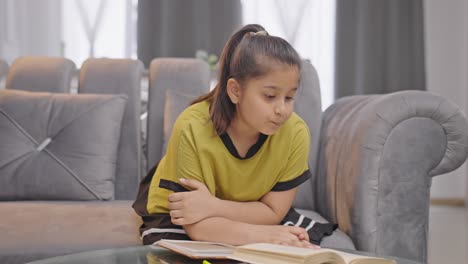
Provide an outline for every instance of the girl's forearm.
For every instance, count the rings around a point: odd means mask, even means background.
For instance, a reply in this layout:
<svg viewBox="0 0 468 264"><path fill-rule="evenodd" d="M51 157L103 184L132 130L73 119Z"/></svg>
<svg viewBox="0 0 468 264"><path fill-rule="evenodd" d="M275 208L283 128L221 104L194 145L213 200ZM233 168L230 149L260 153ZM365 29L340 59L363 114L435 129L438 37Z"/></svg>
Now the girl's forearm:
<svg viewBox="0 0 468 264"><path fill-rule="evenodd" d="M210 217L196 223L183 226L188 235L192 240L203 241L207 241L230 244L233 245L241 245L255 242L254 238L255 236L255 225L234 221L220 217Z"/></svg>
<svg viewBox="0 0 468 264"><path fill-rule="evenodd" d="M237 202L225 200L217 199L214 209L213 216L226 218L230 220L251 224L264 225L275 225L279 224L284 217L281 213L275 211L264 203L259 201L249 202Z"/></svg>

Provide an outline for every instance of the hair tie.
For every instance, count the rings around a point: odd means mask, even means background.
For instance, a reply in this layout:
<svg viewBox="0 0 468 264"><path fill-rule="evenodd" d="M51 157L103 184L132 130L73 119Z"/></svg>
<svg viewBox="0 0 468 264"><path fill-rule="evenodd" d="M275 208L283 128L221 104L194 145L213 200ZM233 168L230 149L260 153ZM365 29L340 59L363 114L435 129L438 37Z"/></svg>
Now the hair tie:
<svg viewBox="0 0 468 264"><path fill-rule="evenodd" d="M267 32L262 30L263 31L253 32L248 32L247 35L250 36L268 36L268 33Z"/></svg>

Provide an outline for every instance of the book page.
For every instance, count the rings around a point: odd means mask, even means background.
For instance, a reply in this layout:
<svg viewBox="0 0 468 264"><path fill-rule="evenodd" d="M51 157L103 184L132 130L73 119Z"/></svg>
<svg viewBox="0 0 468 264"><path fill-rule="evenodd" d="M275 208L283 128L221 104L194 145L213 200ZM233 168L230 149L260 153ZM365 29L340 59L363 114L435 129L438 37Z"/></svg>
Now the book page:
<svg viewBox="0 0 468 264"><path fill-rule="evenodd" d="M396 264L395 260L382 258L365 256L361 255L353 254L341 251L337 251L340 256L344 259L347 264Z"/></svg>
<svg viewBox="0 0 468 264"><path fill-rule="evenodd" d="M171 249L177 252L189 255L198 256L204 256L213 255L218 256L227 255L233 253L235 247L230 245L220 243L208 242L193 241L175 240L167 240L163 239L157 242L153 245L161 246L166 248Z"/></svg>
<svg viewBox="0 0 468 264"><path fill-rule="evenodd" d="M212 243L200 243L202 242L194 243L189 243L171 242L176 245L183 247L194 252L213 252L226 251L231 252L233 249L231 247L224 245Z"/></svg>
<svg viewBox="0 0 468 264"><path fill-rule="evenodd" d="M238 247L239 249L243 249L257 251L270 252L276 254L286 255L293 256L299 256L303 258L316 254L328 252L336 252L333 250L321 248L321 249L304 248L289 246L280 245L264 243L254 243L256 244L251 244L243 246Z"/></svg>
<svg viewBox="0 0 468 264"><path fill-rule="evenodd" d="M321 249L301 248L297 247L262 243L252 244L239 247L236 249L233 255L228 256L228 258L251 263L266 263L270 264L297 263L303 263L318 264L322 263L337 264L346 264L336 251L325 249Z"/></svg>

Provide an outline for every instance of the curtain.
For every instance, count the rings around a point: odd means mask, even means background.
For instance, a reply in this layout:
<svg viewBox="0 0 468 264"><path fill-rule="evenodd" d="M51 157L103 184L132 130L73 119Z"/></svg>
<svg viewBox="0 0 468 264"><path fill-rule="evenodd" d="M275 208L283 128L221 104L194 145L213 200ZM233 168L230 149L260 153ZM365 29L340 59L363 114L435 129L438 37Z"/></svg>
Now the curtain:
<svg viewBox="0 0 468 264"><path fill-rule="evenodd" d="M196 51L201 50L219 56L225 43L233 32L242 26L242 10L240 0L198 0L194 1L180 0L138 0L138 6L137 38L138 40L138 57L147 67L152 59L156 57L195 57Z"/></svg>
<svg viewBox="0 0 468 264"><path fill-rule="evenodd" d="M339 98L344 96L360 94L373 94L388 93L403 90L425 90L424 27L422 0L337 0L336 22L335 83L335 97Z"/></svg>

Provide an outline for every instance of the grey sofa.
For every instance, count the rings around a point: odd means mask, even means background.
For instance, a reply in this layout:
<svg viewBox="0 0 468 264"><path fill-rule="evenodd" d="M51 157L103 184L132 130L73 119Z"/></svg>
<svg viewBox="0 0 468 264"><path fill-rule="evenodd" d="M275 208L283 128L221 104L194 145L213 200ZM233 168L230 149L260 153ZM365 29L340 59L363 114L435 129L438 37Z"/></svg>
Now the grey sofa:
<svg viewBox="0 0 468 264"><path fill-rule="evenodd" d="M6 76L8 72L9 66L7 62L3 60L0 59L0 89L3 88L4 88L4 84Z"/></svg>
<svg viewBox="0 0 468 264"><path fill-rule="evenodd" d="M63 58L23 58L12 64L7 81L8 94L0 94L0 133L5 130L12 119L28 120L28 115L19 115L14 112L50 104L48 117L63 121L62 113L68 113L67 107L77 105L74 111L91 112L69 122L81 122L74 129L73 136L62 142L57 137L50 140L37 139L32 151L27 153L35 159L53 156L57 159L45 160L31 173L23 173L23 168L31 166L26 160L14 160L18 169L5 171L20 179L0 188L0 232L0 263L20 263L48 257L105 248L141 245L137 230L141 222L131 208L141 178L161 157L174 119L190 99L208 91L210 74L206 63L193 59L154 59L150 66L148 80L143 76L143 68L139 60L89 59L80 69L78 95L68 94L74 69L73 62ZM467 157L468 124L458 108L440 97L426 92L408 91L385 95L357 96L340 99L322 114L318 74L309 62L305 62L301 78L301 84L296 101L296 111L309 125L312 137L310 163L314 176L301 186L293 205L303 213L322 222L328 220L338 223L340 228L333 236L324 239L323 246L351 248L426 262L428 217L431 177L456 169ZM86 147L100 154L85 153L90 167L72 165L79 162L74 151ZM6 157L1 154L7 145L3 139L0 143L0 176ZM147 86L149 98L140 97L141 88ZM34 173L48 168L52 168L55 174ZM59 92L64 96L37 93L37 91ZM149 121L141 123L141 113L147 112ZM95 164L96 159L107 165L104 169ZM38 128L32 125L17 122L17 126ZM147 108L141 109L141 99L147 102ZM14 106L1 100L7 96ZM72 179L59 186L62 178ZM14 90L36 91L23 94ZM114 144L101 145L107 142L118 142ZM101 178L112 173L112 178ZM89 140L77 143L83 137ZM56 111L59 106L66 110Z"/></svg>

